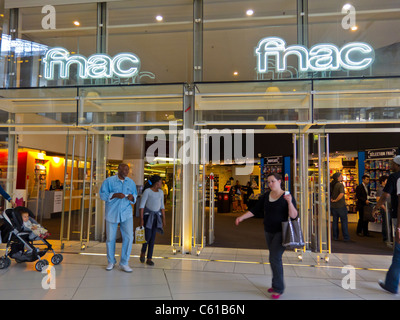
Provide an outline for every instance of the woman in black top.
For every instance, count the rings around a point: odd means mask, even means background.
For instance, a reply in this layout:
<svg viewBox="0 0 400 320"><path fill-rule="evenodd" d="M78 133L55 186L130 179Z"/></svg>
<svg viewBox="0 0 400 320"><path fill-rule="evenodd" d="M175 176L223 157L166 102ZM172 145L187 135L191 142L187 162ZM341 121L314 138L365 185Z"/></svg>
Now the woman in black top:
<svg viewBox="0 0 400 320"><path fill-rule="evenodd" d="M266 239L269 251L269 259L273 275L272 280L272 288L268 289L268 293L272 293L272 299L278 299L284 290L284 283L282 257L285 249L282 245L282 222L287 221L289 216L293 219L297 218L298 213L296 207L296 202L290 193L286 193L281 187L282 178L279 174L273 173L267 176L267 183L271 191L264 194L254 207L236 219L236 226L244 220L256 216L264 216L264 227Z"/></svg>

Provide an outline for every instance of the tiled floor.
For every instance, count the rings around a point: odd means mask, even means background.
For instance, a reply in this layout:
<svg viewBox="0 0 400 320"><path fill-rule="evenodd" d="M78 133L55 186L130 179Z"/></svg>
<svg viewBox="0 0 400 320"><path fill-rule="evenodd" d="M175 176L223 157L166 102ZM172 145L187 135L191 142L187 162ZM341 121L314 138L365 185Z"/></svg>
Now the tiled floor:
<svg viewBox="0 0 400 320"><path fill-rule="evenodd" d="M271 283L271 274L267 250L254 250L205 247L199 256L174 254L169 246L159 245L155 247L154 260L155 266L151 267L139 262L138 256L140 245L134 245L130 262L133 272L126 273L116 268L110 272L106 271L105 243L92 243L84 251L80 250L79 243L66 243L63 255L65 260L59 265L55 266L55 289L43 289L42 284L46 275L34 270L34 263L17 263L13 260L9 268L0 270L0 299L72 300L81 299L99 300L106 299L186 300L269 300L271 295L266 292ZM385 293L376 282L384 278L391 261L391 256L385 256L341 254L330 254L328 263L323 260L323 256L308 252L303 254L303 260L299 260L295 252L286 251L284 255L284 267L286 290L280 300L316 300L326 299L359 300L378 299L387 300L394 299L399 300L400 296ZM343 268L349 264L355 268L355 288L345 289L341 283L349 284L345 277L350 274ZM59 251L59 242L53 241L55 250ZM0 256L4 255L4 243L0 248ZM52 253L46 256L49 261ZM120 248L120 243L117 247L117 253Z"/></svg>

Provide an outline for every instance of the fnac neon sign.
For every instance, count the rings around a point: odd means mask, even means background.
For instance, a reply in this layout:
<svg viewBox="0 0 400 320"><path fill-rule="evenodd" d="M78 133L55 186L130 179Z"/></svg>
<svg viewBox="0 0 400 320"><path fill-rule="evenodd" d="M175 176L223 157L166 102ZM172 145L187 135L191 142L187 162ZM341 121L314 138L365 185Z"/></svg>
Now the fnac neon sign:
<svg viewBox="0 0 400 320"><path fill-rule="evenodd" d="M270 57L275 57L275 71L282 72L287 70L287 58L291 55L297 56L298 60L298 67L299 71L327 71L350 70L362 70L367 68L373 63L375 56L374 50L368 43L356 42L349 43L340 48L332 44L318 44L313 46L309 49L300 45L293 45L286 48L286 42L282 39L278 37L268 37L259 41L258 45L255 51L257 58L257 71L260 73L269 73L268 64Z"/></svg>
<svg viewBox="0 0 400 320"><path fill-rule="evenodd" d="M136 76L140 69L140 61L138 57L131 53L122 53L118 54L112 58L105 54L96 54L92 55L88 58L78 54L72 56L65 48L57 47L47 51L43 60L44 66L44 78L48 80L52 80L56 78L65 79L69 79L70 73L70 67L75 64L77 67L77 77L83 79L92 79L111 78L115 76L123 78L128 78Z"/></svg>

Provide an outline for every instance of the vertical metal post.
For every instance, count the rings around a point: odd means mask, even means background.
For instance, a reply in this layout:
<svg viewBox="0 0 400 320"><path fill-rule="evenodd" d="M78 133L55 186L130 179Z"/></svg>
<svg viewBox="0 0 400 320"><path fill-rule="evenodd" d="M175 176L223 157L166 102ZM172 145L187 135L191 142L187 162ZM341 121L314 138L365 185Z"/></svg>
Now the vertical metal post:
<svg viewBox="0 0 400 320"><path fill-rule="evenodd" d="M193 242L193 181L194 175L193 156L195 133L193 129L194 127L194 86L186 83L184 91L184 126L182 138L185 145L189 145L189 150L190 155L187 154L187 151L182 154L182 177L183 175L182 184L182 210L181 214L182 218L182 254L191 253Z"/></svg>
<svg viewBox="0 0 400 320"><path fill-rule="evenodd" d="M66 146L64 170L64 185L63 190L62 207L61 222L60 235L60 239L62 248L63 248L64 232L64 217L65 205L66 185L67 177L68 171L67 173L68 162L69 142L69 130L66 137Z"/></svg>
<svg viewBox="0 0 400 320"><path fill-rule="evenodd" d="M209 206L209 243L210 245L214 243L214 225L215 221L214 217L215 213L214 192L214 175L212 172L210 175L210 179Z"/></svg>
<svg viewBox="0 0 400 320"><path fill-rule="evenodd" d="M202 182L201 180L202 188L202 196L201 203L202 213L201 211L202 217L202 223L201 234L202 240L201 238L202 243L202 247L204 246L205 226L205 212L206 184L206 160L205 162L207 135L202 135L201 146L201 152L202 178Z"/></svg>
<svg viewBox="0 0 400 320"><path fill-rule="evenodd" d="M297 0L297 43L305 46L308 47L308 0Z"/></svg>
<svg viewBox="0 0 400 320"><path fill-rule="evenodd" d="M331 252L331 236L330 217L330 194L328 186L329 186L330 178L330 167L329 163L330 159L329 154L330 150L329 143L329 134L324 135L326 140L325 139L326 145L325 143L326 149L326 172L325 183L327 210L327 248L329 255Z"/></svg>
<svg viewBox="0 0 400 320"><path fill-rule="evenodd" d="M8 157L7 162L8 160L7 170L6 189L12 198L14 194L16 187L17 170L18 160L18 136L14 134L11 134L11 132L15 131L15 128L8 128ZM9 113L9 120L12 120L13 124L15 121L15 113ZM9 206L9 202L5 200L5 206L7 207Z"/></svg>
<svg viewBox="0 0 400 320"><path fill-rule="evenodd" d="M176 201L176 182L175 180L177 176L176 175L177 155L177 140L178 138L176 134L172 134L173 144L173 180L172 201L172 218L171 216L172 222L171 243L173 245L175 245L175 233L176 227L175 229L176 220L175 222L176 216L176 211L175 213L176 207L175 203ZM181 238L179 235L178 239L179 238L178 246L181 246L180 240Z"/></svg>
<svg viewBox="0 0 400 320"><path fill-rule="evenodd" d="M107 49L107 2L100 2L98 3L97 4L97 22L96 43L96 52L99 53L106 53ZM103 83L104 83L104 79L99 80Z"/></svg>
<svg viewBox="0 0 400 320"><path fill-rule="evenodd" d="M194 20L193 27L193 64L194 68L193 73L193 81L198 82L202 81L203 77L203 0L194 0L193 5L193 16Z"/></svg>
<svg viewBox="0 0 400 320"><path fill-rule="evenodd" d="M18 87L17 78L17 55L12 51L8 51L8 55L10 58L7 63L6 82L6 88L13 87ZM10 40L14 40L18 38L19 12L19 8L10 9L9 24L9 30Z"/></svg>
<svg viewBox="0 0 400 320"><path fill-rule="evenodd" d="M75 147L76 135L73 135L73 144L72 148L71 165L71 175L70 180L69 205L68 223L67 230L67 239L69 242L70 236L71 220L72 200L73 183L74 165L75 151Z"/></svg>
<svg viewBox="0 0 400 320"><path fill-rule="evenodd" d="M84 248L82 247L83 237L83 227L85 210L85 206L86 188L86 184L87 164L87 159L88 139L88 134L86 134L85 141L84 168L83 177L83 181L81 207L81 217L80 232L80 236L81 248Z"/></svg>
<svg viewBox="0 0 400 320"><path fill-rule="evenodd" d="M318 184L317 182L318 188L318 223L319 221L318 228L319 249L319 253L323 251L323 246L322 248L323 241L322 237L323 233L323 218L322 197L322 176L323 172L322 167L322 162L321 158L322 154L321 149L321 136L322 135L318 134Z"/></svg>
<svg viewBox="0 0 400 320"><path fill-rule="evenodd" d="M94 155L94 135L92 135L91 138L91 157L90 174L90 178L89 197L89 210L88 219L87 238L87 245L89 245L90 239L91 218L93 212L92 211L92 199L93 175Z"/></svg>

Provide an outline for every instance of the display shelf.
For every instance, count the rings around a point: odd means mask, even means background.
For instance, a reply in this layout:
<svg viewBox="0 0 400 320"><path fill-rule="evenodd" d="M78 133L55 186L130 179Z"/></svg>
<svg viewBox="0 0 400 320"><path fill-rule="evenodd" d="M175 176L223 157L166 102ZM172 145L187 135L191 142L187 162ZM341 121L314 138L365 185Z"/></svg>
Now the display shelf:
<svg viewBox="0 0 400 320"><path fill-rule="evenodd" d="M349 213L357 213L356 206L356 195L355 191L357 186L358 180L358 171L356 161L342 161L343 166L342 173L343 178L343 182L345 189L345 199L347 207Z"/></svg>
<svg viewBox="0 0 400 320"><path fill-rule="evenodd" d="M389 176L390 174L390 160L392 159L381 159L377 160L371 159L367 159L365 162L365 174L369 175L370 177L370 187L371 191L376 191L379 185L379 178L383 176Z"/></svg>

